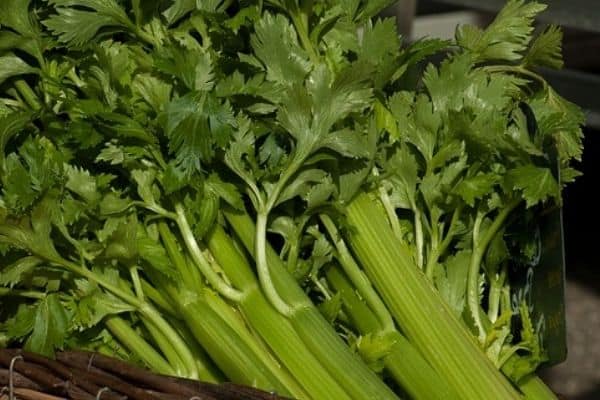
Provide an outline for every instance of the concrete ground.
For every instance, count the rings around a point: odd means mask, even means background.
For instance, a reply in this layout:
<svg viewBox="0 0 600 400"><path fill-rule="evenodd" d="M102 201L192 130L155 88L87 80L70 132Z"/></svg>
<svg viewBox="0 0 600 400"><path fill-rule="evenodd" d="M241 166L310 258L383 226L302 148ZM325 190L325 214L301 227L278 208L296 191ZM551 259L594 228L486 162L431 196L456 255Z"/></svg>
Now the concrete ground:
<svg viewBox="0 0 600 400"><path fill-rule="evenodd" d="M548 370L544 371L543 378L556 392L564 395L567 400L600 400L600 291L582 282L573 279L568 281L566 290L567 312L567 335L569 356L565 362Z"/></svg>

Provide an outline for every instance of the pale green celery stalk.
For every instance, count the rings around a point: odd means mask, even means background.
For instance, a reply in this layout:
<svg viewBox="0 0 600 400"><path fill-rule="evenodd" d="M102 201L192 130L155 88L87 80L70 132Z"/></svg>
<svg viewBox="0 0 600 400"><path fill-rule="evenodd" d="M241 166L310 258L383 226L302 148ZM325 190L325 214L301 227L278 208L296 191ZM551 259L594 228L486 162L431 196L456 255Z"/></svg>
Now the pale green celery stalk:
<svg viewBox="0 0 600 400"><path fill-rule="evenodd" d="M388 216L388 219L394 233L399 240L402 239L402 235L400 225L397 216L396 211L392 203L389 195L385 187L386 186L381 185L379 189L379 195L382 203ZM375 176L379 175L377 168L373 168L372 171Z"/></svg>
<svg viewBox="0 0 600 400"><path fill-rule="evenodd" d="M386 214L376 199L365 193L360 193L346 207L346 215L350 224L354 229L348 231L348 240L360 263L401 328L411 342L439 374L445 378L463 400L498 400L519 399L520 395L510 383L493 365L461 322L453 313L420 269L414 264L411 251L396 239L388 223Z"/></svg>
<svg viewBox="0 0 600 400"><path fill-rule="evenodd" d="M167 313L172 316L176 316L176 311L174 305L160 292L144 279L141 279L141 286L146 296L157 306Z"/></svg>
<svg viewBox="0 0 600 400"><path fill-rule="evenodd" d="M357 296L355 289L342 271L337 268L329 268L326 273L328 282L342 298L344 309L354 327L363 335L370 334L376 334L388 335L394 342L388 353L383 359L385 369L410 397L415 400L458 400L459 398L448 385L424 359L421 355L405 337L395 329L386 331L382 327L380 322L368 305Z"/></svg>
<svg viewBox="0 0 600 400"><path fill-rule="evenodd" d="M236 302L241 299L242 293L238 290L230 286L217 272L213 270L211 265L202 252L195 238L192 230L187 220L185 210L182 204L175 205L177 215L176 222L184 242L191 258L196 266L211 286L223 296L229 300Z"/></svg>
<svg viewBox="0 0 600 400"><path fill-rule="evenodd" d="M85 264L80 265L69 260L62 258L55 250L49 251L43 249L43 247L37 248L28 248L27 250L32 254L47 261L53 265L94 282L123 301L131 306L144 318L165 336L169 338L173 349L181 359L185 363L189 378L197 378L197 372L196 363L192 355L186 345L169 323L165 320L160 312L150 303L130 293L125 282L121 280L116 284L107 280L104 276L89 269ZM23 243L22 240L23 231L13 227L4 226L0 228L0 238L9 243Z"/></svg>
<svg viewBox="0 0 600 400"><path fill-rule="evenodd" d="M175 283L159 277L154 277L159 282L159 286L175 303L178 311L198 343L204 348L221 371L233 382L252 386L286 395L303 392L294 378L277 363L266 350L256 343L256 339L247 333L247 327L238 319L230 317L231 306L223 301L216 295L210 295L210 291L196 281L193 268L188 268L186 260L173 235L165 223L161 223L158 227L167 254L178 270L182 272L182 279Z"/></svg>
<svg viewBox="0 0 600 400"><path fill-rule="evenodd" d="M539 377L533 374L521 380L518 385L521 392L525 395L525 399L530 400L558 400L558 398Z"/></svg>
<svg viewBox="0 0 600 400"><path fill-rule="evenodd" d="M180 357L172 345L170 338L166 337L159 329L146 319L142 317L141 319L152 340L165 356L169 363L175 370L177 376L189 376L190 372L187 369L185 362Z"/></svg>
<svg viewBox="0 0 600 400"><path fill-rule="evenodd" d="M232 327L223 320L202 297L195 300L181 298L181 294L176 287L171 295L177 299L180 304L180 312L185 319L186 324L190 329L196 339L207 351L216 364L232 382L248 385L270 391L274 391L282 395L290 395L298 385L291 376L281 369L277 363L269 360L269 355L257 354L255 343L249 343L240 336L236 326ZM188 297L198 297L195 293Z"/></svg>
<svg viewBox="0 0 600 400"><path fill-rule="evenodd" d="M149 344L126 322L121 318L115 315L107 317L104 322L111 334L133 353L136 357L143 361L150 369L158 373L168 375L177 375L175 369Z"/></svg>
<svg viewBox="0 0 600 400"><path fill-rule="evenodd" d="M141 279L139 275L138 268L136 265L133 265L129 267L131 282L133 286L134 292L136 295L140 300L141 301L145 301L145 298L142 286Z"/></svg>
<svg viewBox="0 0 600 400"><path fill-rule="evenodd" d="M127 286L125 282L121 281L115 284L105 279L105 277L89 269L84 265L79 265L71 261L64 259L55 252L51 254L37 254L33 250L31 252L53 264L96 283L136 309L142 317L144 317L166 336L170 338L173 348L185 363L186 369L189 373L188 377L193 379L197 377L197 373L195 361L192 355L184 342L153 305L146 301L141 300L123 287ZM4 231L10 235L19 231L8 228Z"/></svg>
<svg viewBox="0 0 600 400"><path fill-rule="evenodd" d="M287 368L303 387L311 399L349 399L349 396L309 350L295 331L289 320L274 309L261 291L255 276L246 258L236 247L231 237L224 231L222 227L217 225L207 234L205 241L213 256L230 280L233 285L241 290L245 294L238 304L251 326L262 338L281 362ZM329 351L325 348L321 351Z"/></svg>
<svg viewBox="0 0 600 400"><path fill-rule="evenodd" d="M207 288L203 292L203 296L211 308L232 330L236 332L239 336L248 346L273 376L284 385L286 391L295 398L304 399L308 398L308 395L297 380L295 376L281 363L264 342L253 330L252 326L249 327L247 321L237 308L234 308L220 296L215 292ZM290 346L287 351L290 351Z"/></svg>
<svg viewBox="0 0 600 400"><path fill-rule="evenodd" d="M482 260L490 243L496 234L500 229L510 214L519 204L521 200L517 199L510 202L500 211L493 221L491 225L484 233L480 232L480 227L486 214L482 212L478 212L474 223L473 234L473 246L471 260L469 266L466 297L467 305L474 323L478 331L478 335L481 342L484 343L487 333L483 321L484 315L480 309L479 292L479 279Z"/></svg>
<svg viewBox="0 0 600 400"><path fill-rule="evenodd" d="M393 399L397 398L381 379L355 354L348 347L324 318L289 272L285 268L283 262L272 248L266 243L266 257L270 272L270 276L278 293L285 296L286 302L290 305L294 305L293 311L289 317L290 322L305 344L340 385L355 399ZM250 254L255 255L255 238L256 228L252 219L247 213L224 209L224 214L230 225Z"/></svg>
<svg viewBox="0 0 600 400"><path fill-rule="evenodd" d="M364 273L356 262L346 245L332 219L327 214L321 214L320 218L337 251L337 257L341 267L360 295L378 318L382 329L391 330L395 330L395 325L392 316Z"/></svg>
<svg viewBox="0 0 600 400"><path fill-rule="evenodd" d="M174 347L173 347L171 338L166 337L163 332L158 329L153 323L146 318L141 317L142 322L157 346L159 347L169 362L174 368L178 376L189 376L192 372L188 370L185 362L179 355ZM145 297L137 265L132 265L129 269L134 291L140 301L145 301Z"/></svg>
<svg viewBox="0 0 600 400"><path fill-rule="evenodd" d="M421 212L417 208L417 207L413 205L414 220L415 228L415 237L416 253L417 255L416 260L418 268L423 269L424 251L424 236L422 220Z"/></svg>
<svg viewBox="0 0 600 400"><path fill-rule="evenodd" d="M126 360L132 355L127 349L123 347L119 344L119 348L112 347L107 344L103 343L94 347L94 351L107 356L121 359ZM111 338L116 341L114 337Z"/></svg>
<svg viewBox="0 0 600 400"><path fill-rule="evenodd" d="M214 363L206 352L195 339L192 333L186 325L182 321L171 318L168 320L171 324L181 336L187 344L194 355L197 364L199 381L200 380L204 382L215 383L224 382L225 378L223 374Z"/></svg>

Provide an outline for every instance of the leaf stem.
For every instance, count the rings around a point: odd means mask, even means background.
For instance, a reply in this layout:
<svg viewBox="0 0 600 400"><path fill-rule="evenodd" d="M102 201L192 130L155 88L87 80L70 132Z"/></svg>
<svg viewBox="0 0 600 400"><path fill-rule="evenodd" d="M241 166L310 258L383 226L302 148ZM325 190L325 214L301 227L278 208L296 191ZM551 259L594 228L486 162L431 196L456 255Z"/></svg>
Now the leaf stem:
<svg viewBox="0 0 600 400"><path fill-rule="evenodd" d="M294 312L294 308L287 304L279 294L271 278L270 271L266 254L267 240L266 240L268 216L271 211L276 205L282 191L286 184L298 170L307 156L295 156L290 164L281 175L279 180L270 194L265 205L257 210L257 218L255 232L256 237L255 246L256 262L259 281L268 299L279 312L286 316L290 316Z"/></svg>
<svg viewBox="0 0 600 400"><path fill-rule="evenodd" d="M514 199L508 203L506 207L497 215L492 224L487 230L480 243L486 248L494 238L513 210L521 203L521 199Z"/></svg>
<svg viewBox="0 0 600 400"><path fill-rule="evenodd" d="M505 265L497 276L493 277L491 281L489 294L488 305L489 303L488 312L488 316L493 325L498 318L500 312L500 308L502 291L506 278L507 273Z"/></svg>
<svg viewBox="0 0 600 400"><path fill-rule="evenodd" d="M110 283L102 277L90 270L84 267L63 259L50 260L74 273L78 274L96 283L134 307L160 330L162 331L165 336L170 338L175 349L181 358L186 364L190 378L197 378L197 371L194 359L185 343L172 327L165 321L160 313L153 307L148 302L142 301L134 295L129 294L124 290Z"/></svg>
<svg viewBox="0 0 600 400"><path fill-rule="evenodd" d="M130 277L131 275L131 277L136 295L140 301L145 301L145 298L143 289L137 266L133 265L129 267Z"/></svg>
<svg viewBox="0 0 600 400"><path fill-rule="evenodd" d="M297 155L293 158L291 162L281 175L278 181L275 185L272 191L269 195L265 205L262 210L266 214L270 213L272 210L278 203L280 195L284 188L287 183L292 177L300 168L307 157L313 150L305 152L301 155Z"/></svg>
<svg viewBox="0 0 600 400"><path fill-rule="evenodd" d="M294 237L294 241L290 246L289 251L286 262L288 271L294 271L296 268L298 262L299 254L299 244L296 239L298 238Z"/></svg>
<svg viewBox="0 0 600 400"><path fill-rule="evenodd" d="M162 292L158 290L148 282L141 278L141 285L144 292L149 300L150 300L161 309L171 316L176 316L177 312L175 308L171 302L165 296Z"/></svg>
<svg viewBox="0 0 600 400"><path fill-rule="evenodd" d="M127 26L132 34L136 36L143 42L151 46L156 47L157 43L154 37L150 34L146 32L138 26L130 21L128 19L127 21Z"/></svg>
<svg viewBox="0 0 600 400"><path fill-rule="evenodd" d="M51 262L63 267L69 271L82 276L96 283L135 308L141 309L144 303L135 296L105 280L102 276L90 270L84 266L80 266L67 260L61 259L52 259Z"/></svg>
<svg viewBox="0 0 600 400"><path fill-rule="evenodd" d="M313 64L318 65L320 62L318 53L314 47L310 39L308 31L308 16L300 10L296 9L290 13L291 18L296 28L298 35L303 47L307 50L310 59Z"/></svg>
<svg viewBox="0 0 600 400"><path fill-rule="evenodd" d="M427 263L425 269L425 273L428 279L433 280L434 268L439 259L440 255L444 252L441 251L440 245L433 243L432 248L428 256Z"/></svg>
<svg viewBox="0 0 600 400"><path fill-rule="evenodd" d="M279 294L271 278L266 253L266 236L267 214L263 212L259 212L257 216L256 225L256 240L255 244L256 264L260 283L267 297L274 307L282 314L286 316L292 315L294 311L294 308L287 304Z"/></svg>
<svg viewBox="0 0 600 400"><path fill-rule="evenodd" d="M393 320L385 305L374 289L366 276L351 254L346 244L340 235L334 223L328 215L324 214L320 214L319 216L334 244L338 253L338 259L345 273L369 306L373 311L382 326L383 330L390 331L395 329Z"/></svg>
<svg viewBox="0 0 600 400"><path fill-rule="evenodd" d="M534 374L533 374L520 381L518 386L525 396L525 400L558 400L558 398L544 383L541 379Z"/></svg>
<svg viewBox="0 0 600 400"><path fill-rule="evenodd" d="M454 209L453 213L447 233L440 247L440 253L446 252L445 251L453 239L455 234L456 226L462 213L463 205L461 204Z"/></svg>
<svg viewBox="0 0 600 400"><path fill-rule="evenodd" d="M110 332L133 353L138 357L149 367L156 372L169 375L175 375L175 371L171 365L149 344L126 322L120 316L114 315L105 319L105 323Z"/></svg>
<svg viewBox="0 0 600 400"><path fill-rule="evenodd" d="M216 366L200 343L196 339L186 324L182 321L173 318L169 318L169 322L187 344L195 359L198 372L198 379L204 382L215 383L226 381L224 375Z"/></svg>
<svg viewBox="0 0 600 400"><path fill-rule="evenodd" d="M442 230L441 236L443 233L443 222L441 225L439 222L439 216L434 220L432 215L429 222L429 226L431 247L428 254L422 257L427 258L427 262L426 265L424 260L425 268L424 270L427 276L429 277L428 273L429 263L432 254L437 257L439 257L434 253L439 253L438 247L440 246L440 230Z"/></svg>
<svg viewBox="0 0 600 400"><path fill-rule="evenodd" d="M181 203L176 203L175 208L177 217L176 221L187 248L194 262L208 281L211 286L223 296L231 301L238 302L242 299L244 293L232 287L226 282L214 271L202 252L196 240L185 215L185 211Z"/></svg>
<svg viewBox="0 0 600 400"><path fill-rule="evenodd" d="M485 216L484 212L478 212L473 229L473 249L468 273L467 284L467 304L475 323L478 333L479 340L483 343L486 337L486 333L479 305L479 273L483 257L491 241L498 232L510 214L520 203L520 199L516 199L508 203L498 214L481 239L480 236L480 228Z"/></svg>
<svg viewBox="0 0 600 400"><path fill-rule="evenodd" d="M196 362L192 354L183 340L164 318L160 314L155 308L146 303L140 308L140 313L144 315L148 318L149 322L154 324L158 330L162 332L165 337L169 338L174 349L181 359L186 367L188 373L188 377L192 379L198 379L198 372Z"/></svg>
<svg viewBox="0 0 600 400"><path fill-rule="evenodd" d="M76 87L80 89L85 87L86 86L86 82L81 79L77 74L75 67L72 67L68 72L66 75Z"/></svg>
<svg viewBox="0 0 600 400"><path fill-rule="evenodd" d="M38 97L25 80L19 78L14 84L19 93L22 95L26 103L35 111L41 110L41 105Z"/></svg>
<svg viewBox="0 0 600 400"><path fill-rule="evenodd" d="M473 249L468 271L467 284L467 292L466 294L468 307L478 332L478 337L481 342L485 341L486 332L482 322L481 313L479 306L480 302L479 295L479 273L481 260L483 255L483 251L481 246L479 246L479 232L481 224L486 214L478 211L474 224L472 237L473 245Z"/></svg>
<svg viewBox="0 0 600 400"><path fill-rule="evenodd" d="M162 207L156 204L149 204L141 202L134 201L131 205L140 205L145 208L149 210L162 217L167 218L173 220L177 220L177 215L173 213L168 211Z"/></svg>
<svg viewBox="0 0 600 400"><path fill-rule="evenodd" d="M0 297L4 296L9 297L11 296L28 298L33 299L42 299L47 295L41 292L35 291L22 290L9 288L0 287Z"/></svg>
<svg viewBox="0 0 600 400"><path fill-rule="evenodd" d="M384 186L379 187L379 196L382 204L386 212L391 228L398 240L402 240L402 233L396 212L391 202L391 200Z"/></svg>
<svg viewBox="0 0 600 400"><path fill-rule="evenodd" d="M178 376L190 376L186 365L174 347L170 339L163 334L156 326L145 318L141 320L155 343L175 370Z"/></svg>
<svg viewBox="0 0 600 400"><path fill-rule="evenodd" d="M482 68L485 71L490 73L499 72L506 72L523 75L529 77L538 82L545 88L549 85L547 82L542 76L519 65L518 66L502 65L495 65L493 66L486 66Z"/></svg>
<svg viewBox="0 0 600 400"><path fill-rule="evenodd" d="M202 282L199 282L200 276L192 273L188 266L189 264L178 245L174 235L171 231L167 223L162 221L157 224L160 237L168 256L181 276L188 286L193 287L196 291L203 287Z"/></svg>
<svg viewBox="0 0 600 400"><path fill-rule="evenodd" d="M416 262L419 269L423 269L424 258L423 254L424 250L424 236L422 222L422 215L417 207L413 206L414 219L415 223L415 234L416 256Z"/></svg>

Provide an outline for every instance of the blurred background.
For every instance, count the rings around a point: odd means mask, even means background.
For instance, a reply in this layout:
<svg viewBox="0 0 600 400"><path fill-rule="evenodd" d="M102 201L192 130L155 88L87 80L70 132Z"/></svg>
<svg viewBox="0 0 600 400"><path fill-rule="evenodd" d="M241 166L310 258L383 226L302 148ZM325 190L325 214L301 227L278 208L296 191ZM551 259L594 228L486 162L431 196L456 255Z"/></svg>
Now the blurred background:
<svg viewBox="0 0 600 400"><path fill-rule="evenodd" d="M568 188L565 193L563 213L566 271L566 285L565 290L568 357L560 364L544 369L542 376L553 389L569 400L600 400L600 269L596 264L596 250L600 251L600 196L595 191L600 181L600 9L597 0L544 0L549 9L540 16L539 25L556 24L561 25L565 31L564 52L565 68L560 71L541 71L561 95L583 107L586 113L585 144L584 157L579 169L585 174ZM456 25L466 23L485 26L505 3L505 0L401 0L387 11L388 15L397 17L401 32L407 40L414 40L425 36L445 38L453 37Z"/></svg>

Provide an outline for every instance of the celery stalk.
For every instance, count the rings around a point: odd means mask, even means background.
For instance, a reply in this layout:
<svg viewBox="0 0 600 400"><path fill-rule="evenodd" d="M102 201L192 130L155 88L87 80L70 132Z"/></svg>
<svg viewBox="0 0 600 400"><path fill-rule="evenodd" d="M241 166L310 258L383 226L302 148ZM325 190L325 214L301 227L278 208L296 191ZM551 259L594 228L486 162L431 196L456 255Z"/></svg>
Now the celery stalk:
<svg viewBox="0 0 600 400"><path fill-rule="evenodd" d="M463 400L519 399L519 394L486 357L475 340L455 316L423 273L414 263L411 252L395 238L382 207L366 193L361 193L345 207L348 221L353 228L348 235L348 240L358 259L406 336L440 375L444 376Z"/></svg>
<svg viewBox="0 0 600 400"><path fill-rule="evenodd" d="M169 375L175 375L175 369L166 361L164 357L160 354L149 344L135 332L128 323L118 316L114 315L105 319L106 326L113 335L128 349L137 357L143 361L146 366L159 373Z"/></svg>
<svg viewBox="0 0 600 400"><path fill-rule="evenodd" d="M142 288L147 297L160 309L164 311L169 315L172 316L176 315L176 311L173 305L165 298L163 294L150 284L144 279L141 279Z"/></svg>
<svg viewBox="0 0 600 400"><path fill-rule="evenodd" d="M271 277L278 293L285 294L288 304L294 304L294 311L289 317L291 323L303 341L331 374L350 394L354 399L397 399L395 395L359 357L351 351L312 303L308 297L294 279L287 271L282 261L272 248L267 245L266 255ZM224 210L225 217L248 251L254 255L255 247L255 225L248 214L228 210Z"/></svg>
<svg viewBox="0 0 600 400"><path fill-rule="evenodd" d="M336 268L330 268L326 274L329 284L341 295L345 310L352 323L363 335L370 334L389 334L394 343L389 350L388 354L383 358L385 369L410 397L415 400L458 400L459 398L447 384L403 335L395 329L387 332L383 330L380 323L375 315L365 302L358 297L353 286L343 272Z"/></svg>
<svg viewBox="0 0 600 400"><path fill-rule="evenodd" d="M304 391L293 377L283 368L278 363L248 330L247 326L238 317L233 315L231 306L206 287L200 286L194 272L188 265L167 225L162 223L159 227L162 240L168 255L171 260L184 277L183 281L178 285L155 277L161 287L176 305L179 312L195 338L208 353L217 366L231 381L253 386L285 395L290 395L300 398L306 397Z"/></svg>
<svg viewBox="0 0 600 400"><path fill-rule="evenodd" d="M216 366L207 353L195 339L188 327L182 321L170 318L169 322L173 327L181 336L188 345L196 360L196 364L198 369L198 379L204 382L215 383L223 382L225 379L221 371Z"/></svg>
<svg viewBox="0 0 600 400"><path fill-rule="evenodd" d="M185 317L186 323L196 339L208 352L217 365L232 382L248 385L270 391L274 391L283 395L296 395L292 392L303 393L292 389L296 386L292 377L281 378L281 375L285 375L285 371L281 371L277 365L266 365L264 357L260 357L251 346L242 339L236 331L236 327L230 327L204 300L185 304L180 311Z"/></svg>
<svg viewBox="0 0 600 400"><path fill-rule="evenodd" d="M172 346L170 338L165 335L151 323L142 317L142 321L151 338L154 343L161 351L172 366L175 368L177 376L182 376L189 377L190 373L187 368L186 364L181 358L177 352Z"/></svg>
<svg viewBox="0 0 600 400"><path fill-rule="evenodd" d="M205 239L208 246L217 261L231 281L233 285L243 291L244 295L239 303L241 310L252 326L268 345L280 361L284 364L312 398L319 399L349 399L350 397L308 349L302 341L287 318L277 312L263 295L248 263L244 256L236 249L232 240L220 226L215 226Z"/></svg>
<svg viewBox="0 0 600 400"><path fill-rule="evenodd" d="M534 374L524 378L518 385L521 392L525 395L525 399L530 400L558 400L558 398L545 384L541 379Z"/></svg>

